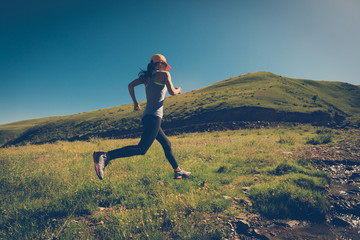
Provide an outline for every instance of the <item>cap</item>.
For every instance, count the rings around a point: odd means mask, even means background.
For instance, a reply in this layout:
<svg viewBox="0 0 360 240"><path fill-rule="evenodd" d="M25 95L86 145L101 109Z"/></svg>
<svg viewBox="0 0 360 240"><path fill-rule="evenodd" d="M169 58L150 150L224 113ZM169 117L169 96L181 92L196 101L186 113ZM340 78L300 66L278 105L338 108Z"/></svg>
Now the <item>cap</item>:
<svg viewBox="0 0 360 240"><path fill-rule="evenodd" d="M167 65L165 70L168 71L172 68L167 64L166 59L163 55L159 54L156 54L152 56L151 59L151 60L153 63L162 62L166 63L166 65Z"/></svg>

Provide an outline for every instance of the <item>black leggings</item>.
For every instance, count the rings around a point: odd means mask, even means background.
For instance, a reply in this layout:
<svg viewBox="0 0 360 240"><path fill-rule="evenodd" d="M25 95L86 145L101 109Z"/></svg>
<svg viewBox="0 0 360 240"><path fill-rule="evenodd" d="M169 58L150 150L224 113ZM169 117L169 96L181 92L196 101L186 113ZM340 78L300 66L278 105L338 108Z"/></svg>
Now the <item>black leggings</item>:
<svg viewBox="0 0 360 240"><path fill-rule="evenodd" d="M119 149L113 150L108 152L107 155L110 160L118 158L128 157L138 155L144 155L153 143L155 139L160 143L163 148L166 157L169 162L174 169L178 168L177 163L173 155L170 142L166 136L161 128L161 118L153 115L147 115L143 117L142 122L144 129L141 139L138 145L128 146Z"/></svg>

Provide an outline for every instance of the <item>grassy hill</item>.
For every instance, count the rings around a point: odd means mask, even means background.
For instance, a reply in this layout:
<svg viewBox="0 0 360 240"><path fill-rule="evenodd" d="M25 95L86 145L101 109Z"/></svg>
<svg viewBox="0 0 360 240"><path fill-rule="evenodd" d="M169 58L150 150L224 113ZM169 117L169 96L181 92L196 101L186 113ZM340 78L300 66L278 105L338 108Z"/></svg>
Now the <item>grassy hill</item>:
<svg viewBox="0 0 360 240"><path fill-rule="evenodd" d="M345 119L357 119L360 115L360 87L346 83L338 82L318 81L288 78L267 72L256 72L235 77L221 81L204 88L176 96L167 97L165 101L165 115L162 126L166 129L186 127L190 129L192 125L213 122L240 121L302 122L310 123L315 122L324 124L335 121L339 122ZM140 130L140 120L142 112L134 112L131 104L67 116L25 121L0 126L0 144L8 143L10 144L41 143L59 140L75 140L88 139L92 137L118 137L126 135L137 134ZM140 103L144 108L145 102Z"/></svg>
<svg viewBox="0 0 360 240"><path fill-rule="evenodd" d="M1 125L0 126L0 144L2 144L17 138L23 133L27 130L35 126L45 124L49 122L62 118L60 117L47 117L45 118L35 119L20 121L12 123Z"/></svg>

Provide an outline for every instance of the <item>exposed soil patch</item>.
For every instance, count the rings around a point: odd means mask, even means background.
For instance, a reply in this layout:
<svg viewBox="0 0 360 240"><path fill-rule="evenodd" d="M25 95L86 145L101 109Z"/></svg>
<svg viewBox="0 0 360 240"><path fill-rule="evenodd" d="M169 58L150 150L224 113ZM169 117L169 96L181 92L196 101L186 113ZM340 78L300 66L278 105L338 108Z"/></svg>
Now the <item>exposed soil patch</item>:
<svg viewBox="0 0 360 240"><path fill-rule="evenodd" d="M328 197L331 204L331 210L328 217L328 221L336 225L348 226L360 230L360 131L356 130L350 130L350 135L346 134L342 140L331 146L312 146L305 150L305 154L315 167L328 173L332 179L328 189Z"/></svg>
<svg viewBox="0 0 360 240"><path fill-rule="evenodd" d="M308 221L267 219L259 215L241 215L228 222L233 232L227 239L335 239L359 239L360 233L360 130L352 130L345 131L341 135L341 140L329 145L314 146L310 145L299 151L294 152L293 155L297 157L301 157L310 161L315 168L327 172L332 179L327 189L328 197L331 206L329 212L326 216L326 220L322 222L314 222Z"/></svg>

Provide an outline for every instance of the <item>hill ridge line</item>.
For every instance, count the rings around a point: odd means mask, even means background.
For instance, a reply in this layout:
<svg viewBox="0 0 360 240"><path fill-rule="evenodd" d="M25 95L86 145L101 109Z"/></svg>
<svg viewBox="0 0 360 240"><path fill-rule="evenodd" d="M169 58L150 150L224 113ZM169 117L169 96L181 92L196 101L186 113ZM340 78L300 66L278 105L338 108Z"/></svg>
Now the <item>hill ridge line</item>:
<svg viewBox="0 0 360 240"><path fill-rule="evenodd" d="M168 129L200 124L235 121L240 122L255 122L259 121L270 122L288 122L313 123L325 125L338 124L355 116L360 116L360 87L346 83L340 82L319 81L289 78L274 74L273 72L262 72L249 73L226 79L215 83L203 88L165 99L164 110L163 127ZM131 103L123 105L60 117L50 117L32 120L25 120L24 123L18 122L12 124L0 125L0 143L6 146L62 140L83 139L87 136L105 136L112 132L135 132L140 131L140 123L141 113L133 111ZM123 137L110 134L115 138Z"/></svg>

